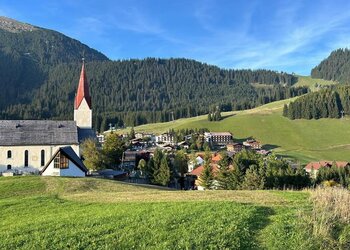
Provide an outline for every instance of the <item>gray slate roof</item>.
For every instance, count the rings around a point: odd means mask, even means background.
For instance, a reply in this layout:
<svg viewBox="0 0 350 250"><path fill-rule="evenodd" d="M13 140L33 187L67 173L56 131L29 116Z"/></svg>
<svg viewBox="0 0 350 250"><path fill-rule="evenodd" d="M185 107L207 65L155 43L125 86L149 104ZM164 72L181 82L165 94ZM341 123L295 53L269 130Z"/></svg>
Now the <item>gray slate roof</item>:
<svg viewBox="0 0 350 250"><path fill-rule="evenodd" d="M0 146L35 145L67 145L78 144L78 129L75 121L62 121L40 120L0 120Z"/></svg>

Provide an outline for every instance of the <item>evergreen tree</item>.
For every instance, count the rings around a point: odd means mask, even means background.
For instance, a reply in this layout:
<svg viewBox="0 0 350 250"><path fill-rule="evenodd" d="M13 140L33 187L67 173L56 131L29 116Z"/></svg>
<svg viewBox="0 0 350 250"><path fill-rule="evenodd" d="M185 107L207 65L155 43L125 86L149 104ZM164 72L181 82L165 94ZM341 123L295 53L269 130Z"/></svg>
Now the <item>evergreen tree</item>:
<svg viewBox="0 0 350 250"><path fill-rule="evenodd" d="M265 180L264 177L259 174L258 167L255 165L251 165L248 170L247 170L243 181L241 185L242 189L254 190L263 189L265 184Z"/></svg>
<svg viewBox="0 0 350 250"><path fill-rule="evenodd" d="M163 155L162 159L161 160L160 165L156 167L153 176L153 183L156 184L164 186L166 186L169 184L170 180L170 174L171 176L170 170L167 159L166 155Z"/></svg>
<svg viewBox="0 0 350 250"><path fill-rule="evenodd" d="M174 166L176 170L180 175L180 177L179 181L181 189L184 189L185 185L184 184L184 177L185 175L188 171L188 161L187 157L184 152L184 151L181 150L176 152L174 162Z"/></svg>
<svg viewBox="0 0 350 250"><path fill-rule="evenodd" d="M283 112L283 116L287 117L288 115L288 108L287 104L284 104Z"/></svg>

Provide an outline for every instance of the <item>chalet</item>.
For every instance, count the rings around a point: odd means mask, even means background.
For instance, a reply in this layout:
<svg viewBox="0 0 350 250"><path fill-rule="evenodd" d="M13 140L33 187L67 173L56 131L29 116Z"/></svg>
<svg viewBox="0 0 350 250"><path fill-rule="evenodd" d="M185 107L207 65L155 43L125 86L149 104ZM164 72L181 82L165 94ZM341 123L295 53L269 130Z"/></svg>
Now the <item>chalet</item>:
<svg viewBox="0 0 350 250"><path fill-rule="evenodd" d="M191 162L191 160L188 164L188 171L190 172L196 168L198 166L202 165L204 162L203 158L201 156L197 156L194 162Z"/></svg>
<svg viewBox="0 0 350 250"><path fill-rule="evenodd" d="M256 149L261 149L261 145L259 141L252 139L248 140L247 139L244 143L243 141L243 145L247 147L247 148Z"/></svg>
<svg viewBox="0 0 350 250"><path fill-rule="evenodd" d="M224 146L230 143L232 143L232 138L233 140L232 134L228 132L206 132L205 131L204 136L205 141L213 145L214 146Z"/></svg>
<svg viewBox="0 0 350 250"><path fill-rule="evenodd" d="M85 177L88 170L83 163L80 158L70 146L66 147L61 147L56 151L51 159L47 163L40 173L43 176L64 176L81 177Z"/></svg>
<svg viewBox="0 0 350 250"><path fill-rule="evenodd" d="M195 184L198 190L205 190L205 188L200 185L200 176L202 173L204 169L204 166L202 165L192 170L188 175L188 176L192 176L196 179ZM219 166L216 164L212 164L211 163L212 171L214 175L215 176L219 170ZM213 183L214 190L215 189L218 187L218 183L215 179Z"/></svg>
<svg viewBox="0 0 350 250"><path fill-rule="evenodd" d="M241 143L229 143L231 144L227 144L227 151L232 152L239 152L243 150L243 144Z"/></svg>
<svg viewBox="0 0 350 250"><path fill-rule="evenodd" d="M23 172L32 169L42 170L60 149L65 147L69 147L74 151L76 155L80 156L80 143L87 138L92 138L96 139L96 135L92 128L92 119L91 98L89 91L85 70L85 66L83 62L77 91L74 103L74 121L68 121L32 120L0 120L0 173L10 170L15 170Z"/></svg>
<svg viewBox="0 0 350 250"><path fill-rule="evenodd" d="M316 177L318 170L323 167L328 167L328 168L332 167L334 163L339 168L341 168L350 167L350 163L345 161L334 161L336 162L330 161L321 161L317 162L311 162L307 164L305 168L306 172L310 173L313 177Z"/></svg>

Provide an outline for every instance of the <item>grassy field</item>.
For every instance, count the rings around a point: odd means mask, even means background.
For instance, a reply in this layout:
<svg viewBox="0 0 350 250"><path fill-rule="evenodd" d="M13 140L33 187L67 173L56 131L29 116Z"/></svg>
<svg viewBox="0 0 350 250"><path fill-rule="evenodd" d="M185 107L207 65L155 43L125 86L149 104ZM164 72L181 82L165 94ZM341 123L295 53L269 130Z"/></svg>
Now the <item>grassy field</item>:
<svg viewBox="0 0 350 250"><path fill-rule="evenodd" d="M315 91L319 89L314 86L317 84L320 86L333 85L337 83L333 81L320 79L312 78L309 76L298 76L298 82L293 86L305 86L309 87L312 91Z"/></svg>
<svg viewBox="0 0 350 250"><path fill-rule="evenodd" d="M0 249L158 249L299 249L292 246L300 237L300 233L297 229L298 214L309 209L308 192L282 191L177 191L125 184L113 181L86 178L82 179L47 177L16 177L10 178L0 177L0 206L1 212L0 229Z"/></svg>
<svg viewBox="0 0 350 250"><path fill-rule="evenodd" d="M271 149L278 154L297 160L304 164L310 161L329 160L339 160L350 161L350 156L349 152L350 146L350 120L347 116L343 119L296 120L290 120L282 116L283 105L294 99L289 99L268 104L254 109L242 111L221 113L225 118L218 122L207 122L207 115L190 118L176 120L172 122L151 124L135 127L135 131L162 133L170 129L197 128L207 128L211 131L229 131L233 133L235 139L242 140L253 137L265 144L268 149ZM125 130L119 132L127 132Z"/></svg>

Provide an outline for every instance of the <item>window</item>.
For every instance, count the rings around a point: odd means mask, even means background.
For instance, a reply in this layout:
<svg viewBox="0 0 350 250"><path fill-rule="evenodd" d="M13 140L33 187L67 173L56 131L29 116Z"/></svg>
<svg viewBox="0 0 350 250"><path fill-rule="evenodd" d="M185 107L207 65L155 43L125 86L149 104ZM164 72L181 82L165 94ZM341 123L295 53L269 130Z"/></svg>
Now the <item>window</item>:
<svg viewBox="0 0 350 250"><path fill-rule="evenodd" d="M7 170L11 170L11 165L7 165Z"/></svg>
<svg viewBox="0 0 350 250"><path fill-rule="evenodd" d="M58 153L54 160L54 168L64 169L68 168L69 163L68 158L63 155L64 154Z"/></svg>
<svg viewBox="0 0 350 250"><path fill-rule="evenodd" d="M29 156L28 150L25 150L24 155L24 166L27 167L28 167L28 157L29 159L28 154Z"/></svg>
<svg viewBox="0 0 350 250"><path fill-rule="evenodd" d="M41 150L41 166L44 166L45 164L45 150Z"/></svg>
<svg viewBox="0 0 350 250"><path fill-rule="evenodd" d="M7 152L7 158L12 158L12 152L13 151L9 150Z"/></svg>

